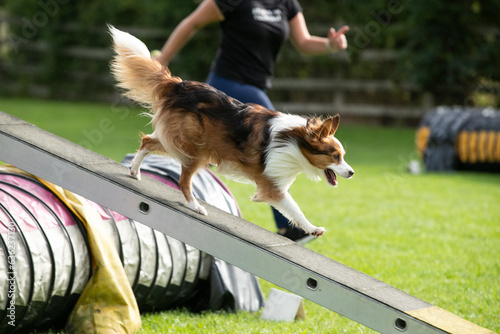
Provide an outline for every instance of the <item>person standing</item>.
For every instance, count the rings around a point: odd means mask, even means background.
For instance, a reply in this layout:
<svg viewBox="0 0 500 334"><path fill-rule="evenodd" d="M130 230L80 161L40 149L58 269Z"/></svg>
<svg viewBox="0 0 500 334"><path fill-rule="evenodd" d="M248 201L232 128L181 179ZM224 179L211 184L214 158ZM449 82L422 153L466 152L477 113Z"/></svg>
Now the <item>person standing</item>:
<svg viewBox="0 0 500 334"><path fill-rule="evenodd" d="M289 38L296 49L303 54L314 55L331 53L348 48L345 33L349 30L349 26L343 26L337 32L333 27L329 30L326 37L311 36L309 32L298 0L203 0L193 12L179 23L167 40L159 54L154 57L166 67L172 58L182 49L198 30L209 24L219 22L222 33L219 47L208 76L207 83L243 103L256 103L274 111L273 105L266 93L271 86L276 58L283 43ZM314 238L301 230L292 226L288 220L272 207L279 234L300 243L304 243Z"/></svg>

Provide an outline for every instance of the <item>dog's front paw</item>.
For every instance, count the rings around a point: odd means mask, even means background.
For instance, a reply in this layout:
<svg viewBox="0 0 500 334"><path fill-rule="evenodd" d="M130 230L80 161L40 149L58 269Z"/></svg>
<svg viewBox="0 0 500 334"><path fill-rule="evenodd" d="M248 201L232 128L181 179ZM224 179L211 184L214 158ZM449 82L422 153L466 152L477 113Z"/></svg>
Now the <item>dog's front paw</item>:
<svg viewBox="0 0 500 334"><path fill-rule="evenodd" d="M204 215L208 215L208 213L206 209L196 201L193 201L188 203L188 207L192 210L200 214Z"/></svg>
<svg viewBox="0 0 500 334"><path fill-rule="evenodd" d="M202 215L206 215L204 216L208 215L208 213L206 209L207 208L202 207L204 206L199 205L197 209L195 209L195 211Z"/></svg>
<svg viewBox="0 0 500 334"><path fill-rule="evenodd" d="M325 228L321 227L315 227L312 232L309 232L309 234L310 234L317 237L321 236L326 232Z"/></svg>
<svg viewBox="0 0 500 334"><path fill-rule="evenodd" d="M131 168L129 172L129 175L133 178L138 179L136 180L141 180L141 175L140 170L136 170L132 168Z"/></svg>

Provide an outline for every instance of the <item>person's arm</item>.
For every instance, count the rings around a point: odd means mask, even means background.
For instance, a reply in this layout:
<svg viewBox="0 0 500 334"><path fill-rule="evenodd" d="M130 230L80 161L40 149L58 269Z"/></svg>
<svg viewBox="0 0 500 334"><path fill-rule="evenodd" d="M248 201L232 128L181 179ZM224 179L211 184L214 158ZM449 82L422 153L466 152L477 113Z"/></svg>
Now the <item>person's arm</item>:
<svg viewBox="0 0 500 334"><path fill-rule="evenodd" d="M164 65L167 66L170 61L186 44L198 30L211 23L222 21L225 18L214 0L204 0L197 8L176 27L162 48L161 54L154 58Z"/></svg>
<svg viewBox="0 0 500 334"><path fill-rule="evenodd" d="M315 36L311 36L308 30L303 14L299 12L289 21L290 29L290 37L292 42L296 49L302 53L311 55L318 54L324 54L342 50L347 48L347 41L344 34L349 30L349 26L344 26L337 31L333 28L330 29L326 38Z"/></svg>

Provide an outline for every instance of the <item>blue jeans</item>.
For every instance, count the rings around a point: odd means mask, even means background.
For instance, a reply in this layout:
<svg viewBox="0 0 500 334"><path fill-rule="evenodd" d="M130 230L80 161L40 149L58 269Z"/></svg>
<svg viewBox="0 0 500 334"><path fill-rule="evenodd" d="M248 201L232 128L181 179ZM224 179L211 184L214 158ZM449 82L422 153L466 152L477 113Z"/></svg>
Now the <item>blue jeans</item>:
<svg viewBox="0 0 500 334"><path fill-rule="evenodd" d="M264 90L252 85L241 83L220 77L211 72L208 77L207 83L231 97L236 99L244 103L255 103L263 106L274 111L274 107L269 98ZM289 220L278 211L272 207L272 211L274 216L277 228L287 228L290 224Z"/></svg>

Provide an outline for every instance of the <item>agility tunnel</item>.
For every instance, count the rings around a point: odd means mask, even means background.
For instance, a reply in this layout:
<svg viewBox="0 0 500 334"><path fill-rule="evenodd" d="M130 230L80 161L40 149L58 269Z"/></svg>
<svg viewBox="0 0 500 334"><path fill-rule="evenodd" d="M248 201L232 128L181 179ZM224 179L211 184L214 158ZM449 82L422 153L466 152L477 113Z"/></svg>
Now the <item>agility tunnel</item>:
<svg viewBox="0 0 500 334"><path fill-rule="evenodd" d="M438 107L426 114L419 125L416 136L416 144L418 152L422 158L427 171L442 171L463 170L493 172L500 172L500 110L486 108Z"/></svg>
<svg viewBox="0 0 500 334"><path fill-rule="evenodd" d="M0 171L0 333L21 333L53 327L62 328L91 276L93 260L85 225L52 190L35 177L10 167L3 167ZM141 312L166 310L178 307L187 307L193 310L241 310L254 311L263 306L263 297L256 277L149 227L91 201L87 200L89 205L100 218L99 222L109 240L109 246L116 251ZM219 179L208 170L203 170L193 180L193 191L195 196L229 213L240 215L238 205L229 191ZM149 155L142 166L143 173L177 190L181 167L172 160L161 156ZM127 165L134 155L128 155L123 161Z"/></svg>

